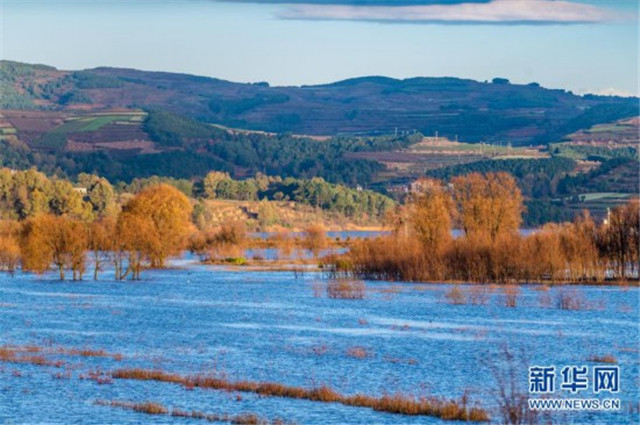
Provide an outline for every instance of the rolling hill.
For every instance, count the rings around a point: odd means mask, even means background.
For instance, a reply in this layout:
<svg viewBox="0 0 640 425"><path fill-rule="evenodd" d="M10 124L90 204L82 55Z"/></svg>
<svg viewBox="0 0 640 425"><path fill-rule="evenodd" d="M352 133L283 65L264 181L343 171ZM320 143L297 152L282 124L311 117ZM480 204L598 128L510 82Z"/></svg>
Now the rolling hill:
<svg viewBox="0 0 640 425"><path fill-rule="evenodd" d="M0 109L73 111L115 109L161 109L200 121L247 129L313 135L385 134L416 131L428 135L439 134L452 140L457 137L468 142L488 141L508 141L515 145L554 142L566 135L596 124L639 115L637 99L596 96L576 96L570 92L543 88L536 83L517 85L500 78L485 82L454 78L412 78L401 80L383 77L361 77L322 85L281 87L271 87L266 83L245 84L191 75L104 67L80 71L61 71L48 66L2 61L0 65L2 97Z"/></svg>
<svg viewBox="0 0 640 425"><path fill-rule="evenodd" d="M362 77L316 86L271 87L266 83L236 83L207 77L104 67L79 71L62 71L49 66L0 61L0 166L23 168L35 166L49 174L73 177L82 172L100 174L115 182L156 175L194 180L215 169L241 179L261 173L274 176L304 178L321 177L330 182L368 188L402 197L409 181L427 175L445 178L472 171L507 171L515 173L529 203L529 224L564 218L585 206L601 216L609 205L638 193L638 98L579 96L563 90L546 89L535 83L517 85L500 78L487 82L450 78L413 78L401 80L383 77Z"/></svg>

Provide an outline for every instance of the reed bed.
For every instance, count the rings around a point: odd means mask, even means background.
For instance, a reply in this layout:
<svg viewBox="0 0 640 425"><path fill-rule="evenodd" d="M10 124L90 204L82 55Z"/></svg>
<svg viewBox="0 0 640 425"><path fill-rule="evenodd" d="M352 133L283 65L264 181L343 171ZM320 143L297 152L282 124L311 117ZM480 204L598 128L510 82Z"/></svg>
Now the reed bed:
<svg viewBox="0 0 640 425"><path fill-rule="evenodd" d="M27 353L39 352L38 351L26 351L18 347L1 346L0 349L0 362L13 363L18 363L31 364L41 366L51 366L59 368L63 366L65 362L61 360L51 360L40 354L24 354ZM32 348L28 349L32 350Z"/></svg>
<svg viewBox="0 0 640 425"><path fill-rule="evenodd" d="M328 282L326 290L328 298L339 299L364 299L366 292L366 286L364 282L356 280L342 279L335 279Z"/></svg>
<svg viewBox="0 0 640 425"><path fill-rule="evenodd" d="M603 363L614 364L618 363L617 359L612 355L606 354L608 355L595 355L589 356L587 360L591 362L598 363Z"/></svg>
<svg viewBox="0 0 640 425"><path fill-rule="evenodd" d="M357 346L347 348L346 355L353 358L362 359L372 356L372 354L370 351L363 347Z"/></svg>
<svg viewBox="0 0 640 425"><path fill-rule="evenodd" d="M395 394L386 394L380 397L358 394L349 396L341 394L326 386L308 388L289 386L274 382L234 381L212 376L184 376L159 370L134 369L120 369L112 372L111 376L116 379L128 379L167 382L182 385L186 388L203 388L227 391L249 392L268 397L280 397L330 403L338 403L349 406L369 408L378 411L397 414L431 416L449 420L478 421L489 421L488 412L478 407L469 407L465 396L458 400L448 400L436 397L423 397L417 398L413 396L399 393Z"/></svg>
<svg viewBox="0 0 640 425"><path fill-rule="evenodd" d="M134 402L117 400L104 400L100 399L95 401L96 405L106 406L124 409L152 415L164 415L174 417L201 419L210 422L225 422L238 425L276 425L293 424L289 422L277 418L271 421L260 417L252 413L245 413L236 415L209 413L193 410L189 411L180 409L170 409L159 403L147 401L138 403Z"/></svg>

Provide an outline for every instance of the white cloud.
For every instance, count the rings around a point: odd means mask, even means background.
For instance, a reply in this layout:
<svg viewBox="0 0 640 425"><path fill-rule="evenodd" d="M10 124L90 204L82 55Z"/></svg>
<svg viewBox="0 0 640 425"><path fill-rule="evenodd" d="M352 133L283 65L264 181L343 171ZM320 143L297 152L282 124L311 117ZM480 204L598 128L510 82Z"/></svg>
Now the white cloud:
<svg viewBox="0 0 640 425"><path fill-rule="evenodd" d="M621 18L620 14L606 9L590 5L561 0L494 0L487 3L464 3L449 5L391 6L363 6L307 4L290 6L279 14L280 18L291 19L328 20L342 20L417 23L435 23L504 24L566 24L607 22Z"/></svg>

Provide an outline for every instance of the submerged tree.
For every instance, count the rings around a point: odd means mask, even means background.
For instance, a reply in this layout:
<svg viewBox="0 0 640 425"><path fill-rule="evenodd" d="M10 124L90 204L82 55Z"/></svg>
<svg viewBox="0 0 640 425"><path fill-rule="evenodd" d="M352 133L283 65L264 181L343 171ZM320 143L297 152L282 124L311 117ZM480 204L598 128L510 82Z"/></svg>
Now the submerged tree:
<svg viewBox="0 0 640 425"><path fill-rule="evenodd" d="M186 248L187 240L193 229L191 221L192 206L188 198L174 187L164 184L161 184L145 188L123 207L123 214L126 213L128 217L134 216L150 220L151 227L145 231L153 233L152 237L158 242L148 246L154 249L149 253L149 261L153 267L162 267L167 257L178 254Z"/></svg>
<svg viewBox="0 0 640 425"><path fill-rule="evenodd" d="M19 264L21 257L20 244L20 236L21 226L19 222L12 220L0 220L0 268L5 270L11 274L13 274Z"/></svg>
<svg viewBox="0 0 640 425"><path fill-rule="evenodd" d="M440 181L423 179L414 185L419 189L411 195L409 201L402 209L396 222L395 234L404 240L407 247L411 244L406 239L412 239L418 242L425 257L426 273L433 279L443 276L444 266L443 262L445 251L451 245L452 216L454 212L452 197Z"/></svg>
<svg viewBox="0 0 640 425"><path fill-rule="evenodd" d="M115 227L114 250L113 257L114 261L116 280L124 280L130 273L133 280L139 280L141 271L145 261L151 262L155 255L161 250L162 240L151 218L139 214L135 214L128 212L123 212L120 216Z"/></svg>
<svg viewBox="0 0 640 425"><path fill-rule="evenodd" d="M23 228L21 249L23 257L22 265L24 270L29 270L41 273L49 269L52 263L59 271L60 280L65 280L65 269L71 268L74 280L81 280L85 269L85 258L88 242L87 228L85 223L75 219L63 216L56 216L49 214L40 214L26 221Z"/></svg>
<svg viewBox="0 0 640 425"><path fill-rule="evenodd" d="M481 241L496 241L501 234L517 232L522 221L523 206L521 193L513 176L503 172L483 174L476 173L452 178L455 202L459 212L461 226L467 237Z"/></svg>
<svg viewBox="0 0 640 425"><path fill-rule="evenodd" d="M112 218L107 216L93 222L89 225L88 232L88 247L91 253L94 266L93 280L98 280L98 273L103 270L104 264L110 260L110 254L114 252L116 244L115 239L115 227L116 221Z"/></svg>

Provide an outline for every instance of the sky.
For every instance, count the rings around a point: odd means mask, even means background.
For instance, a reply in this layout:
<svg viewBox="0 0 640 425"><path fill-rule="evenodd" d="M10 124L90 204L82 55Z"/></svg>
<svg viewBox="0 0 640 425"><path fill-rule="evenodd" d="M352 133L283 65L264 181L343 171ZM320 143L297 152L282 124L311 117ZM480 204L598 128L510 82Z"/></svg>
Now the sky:
<svg viewBox="0 0 640 425"><path fill-rule="evenodd" d="M62 69L80 69L108 66L188 73L241 82L266 81L273 85L294 85L326 83L356 76L381 75L398 78L421 76L453 76L483 81L498 77L508 78L514 83L537 82L546 87L567 89L577 93L638 95L638 0L226 0L0 0L0 58L31 63L43 63Z"/></svg>

